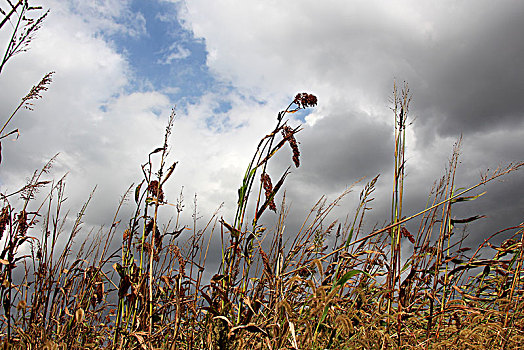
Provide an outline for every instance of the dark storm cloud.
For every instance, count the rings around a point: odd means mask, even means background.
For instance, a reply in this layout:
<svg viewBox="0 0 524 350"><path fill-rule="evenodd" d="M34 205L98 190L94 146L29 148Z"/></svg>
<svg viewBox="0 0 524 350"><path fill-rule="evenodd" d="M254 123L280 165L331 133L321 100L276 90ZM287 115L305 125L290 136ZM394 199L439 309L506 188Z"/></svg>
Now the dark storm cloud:
<svg viewBox="0 0 524 350"><path fill-rule="evenodd" d="M524 117L524 69L521 64L524 53L524 41L520 38L524 30L524 4L504 1L496 4L487 2L463 3L444 2L438 7L420 4L405 3L397 8L391 7L382 8L371 3L351 11L340 4L339 9L329 5L301 14L306 20L297 21L286 30L290 34L275 36L274 41L262 40L257 51L264 50L270 58L285 51L285 47L293 47L298 57L294 62L297 72L306 72L306 76L289 80L308 81L308 85L318 88L327 83L326 91L330 96L363 97L372 103L381 103L389 95L393 79L405 80L410 84L415 97L413 113L420 117L418 125L427 127L424 131L445 136L485 131L495 128L515 127ZM265 74L275 68L260 63L260 68ZM255 76L250 81L261 83ZM311 23L326 24L309 27ZM290 71L286 76L294 77ZM252 62L257 66L256 57ZM275 62L282 62L274 57Z"/></svg>
<svg viewBox="0 0 524 350"><path fill-rule="evenodd" d="M311 184L320 190L319 194L344 191L345 187L364 176L373 176L388 169L392 160L391 146L393 142L392 132L387 125L379 122L375 116L362 114L337 112L321 119L312 127L306 127L299 137L305 141L300 144L303 165L300 171L300 180Z"/></svg>
<svg viewBox="0 0 524 350"><path fill-rule="evenodd" d="M427 124L436 132L443 135L455 135L489 131L493 129L517 127L524 118L524 71L523 63L524 45L521 35L524 31L524 3L518 2L490 4L471 7L469 12L450 13L450 18L439 22L437 37L420 47L412 48L408 51L411 64L418 73L420 80L414 79L413 86L416 96L417 113L421 115L421 124Z"/></svg>
<svg viewBox="0 0 524 350"><path fill-rule="evenodd" d="M394 80L408 82L414 95L410 113L415 120L408 130L406 214L423 209L432 183L443 174L454 141L463 133L463 159L458 171L461 185L475 185L480 171L509 161L522 159L522 140L524 136L524 41L520 37L524 30L524 3L512 1L441 1L432 3L415 1L336 1L238 2L193 0L187 3L188 11L183 21L207 47L207 66L219 81L226 81L234 91L214 95L202 90L203 97L181 109L187 109L175 122L173 156L180 162L167 194L171 202L184 185L189 218L194 192L199 193L199 210L204 222L222 201L226 202L222 213L227 222L234 212L238 188L258 140L271 130L276 112L297 92L307 91L316 94L320 103L298 137L303 164L286 179L287 201L293 205L288 226L299 225L312 206L325 193L332 200L357 179L366 176L360 187L380 172L375 204L376 216L369 216L369 226L386 221L391 198L393 151L393 121L388 102ZM90 216L98 224L109 224L115 203L131 181L141 181L139 166L160 140L165 123L154 112L177 103L156 92L128 94L122 93L133 74L124 57L82 20L63 10L50 19L30 52L9 69L23 77L36 67L35 76L17 83L26 87L15 93L8 88L17 79L4 74L2 102L18 100L46 71L57 70L56 80L35 113L19 115L23 138L16 144L3 144L6 167L0 169L1 181L31 172L56 152L62 151L61 172L73 169L72 176L83 177L68 188L83 201L94 185L100 185ZM481 239L487 232L522 221L524 177L518 172L506 183L487 186L488 195L464 207L465 214L489 214L487 219L471 225L472 236ZM340 206L341 219L358 204L359 186ZM270 174L275 181L291 161L286 149ZM234 131L211 108L225 101L233 105L223 118L233 120ZM113 28L111 16L90 23ZM275 217L270 213L263 219L270 223ZM4 115L13 108L2 106Z"/></svg>

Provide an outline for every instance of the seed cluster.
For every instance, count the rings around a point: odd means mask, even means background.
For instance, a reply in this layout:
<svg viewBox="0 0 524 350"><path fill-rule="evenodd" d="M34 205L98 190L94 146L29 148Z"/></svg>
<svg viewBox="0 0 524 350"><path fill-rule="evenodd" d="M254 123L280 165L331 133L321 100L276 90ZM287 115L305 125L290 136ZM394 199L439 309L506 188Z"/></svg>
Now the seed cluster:
<svg viewBox="0 0 524 350"><path fill-rule="evenodd" d="M301 108L313 107L317 105L317 97L311 94L305 93L300 93L295 96L295 98L293 102Z"/></svg>

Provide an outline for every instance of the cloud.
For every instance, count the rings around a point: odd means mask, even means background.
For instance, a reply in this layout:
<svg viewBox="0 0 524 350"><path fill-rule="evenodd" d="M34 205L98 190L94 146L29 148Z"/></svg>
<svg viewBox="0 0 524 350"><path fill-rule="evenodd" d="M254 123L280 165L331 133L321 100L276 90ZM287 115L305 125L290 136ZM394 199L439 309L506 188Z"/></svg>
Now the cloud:
<svg viewBox="0 0 524 350"><path fill-rule="evenodd" d="M147 32L145 19L142 13L133 11L130 6L133 1L127 0L99 0L93 1L69 0L61 4L58 2L51 3L50 7L56 9L62 6L66 8L67 13L62 13L65 15L73 15L85 22L90 31L108 34L113 34L118 33L136 37L143 35Z"/></svg>
<svg viewBox="0 0 524 350"><path fill-rule="evenodd" d="M496 4L486 1L441 2L434 4L409 1L379 2L309 1L267 2L247 1L233 4L226 1L205 2L197 0L185 3L181 16L186 27L205 41L209 53L207 63L212 72L244 93L270 102L272 106L283 105L294 93L304 91L315 93L319 98L319 106L313 114L307 117L308 126L301 136L305 172L296 171L303 189L307 187L311 204L325 191L331 192L353 182L362 174L370 176L383 173L379 185L384 191L390 191L392 159L392 135L393 121L388 102L394 79L399 84L406 79L414 95L411 112L414 122L408 135L407 183L413 200L410 210L422 209L433 181L440 176L451 153L451 147L460 134L464 136L463 166L458 170L468 174L477 174L482 169L518 159L517 149L518 131L522 129L524 110L521 97L524 85L520 60L524 57L524 45L519 35L523 30L522 14L524 5L509 1ZM522 222L522 214L516 207L507 209L514 222ZM478 180L477 176L465 176L466 183L471 184ZM495 210L498 204L488 197L485 201Z"/></svg>
<svg viewBox="0 0 524 350"><path fill-rule="evenodd" d="M275 1L262 3L247 1L232 6L229 2L217 1L212 4L202 1L193 1L186 4L188 10L182 13L186 23L196 35L205 38L209 51L208 64L219 75L234 82L235 86L253 91L283 95L292 93L299 86L328 92L324 96L343 96L347 99L353 97L356 103L376 105L383 103L390 92L393 79L408 80L416 94L416 105L431 119L436 118L445 119L437 129L441 133L457 135L521 120L523 106L520 97L524 88L519 60L524 54L524 45L518 35L523 29L521 18L524 6L513 2L505 2L496 6L488 2L442 2L437 5L415 3L411 1L379 2L355 2L350 6L344 1L290 1L276 6Z"/></svg>
<svg viewBox="0 0 524 350"><path fill-rule="evenodd" d="M179 44L175 43L170 46L163 55L163 57L157 61L158 64L162 64L164 65L171 64L175 60L185 59L191 55L190 51Z"/></svg>
<svg viewBox="0 0 524 350"><path fill-rule="evenodd" d="M126 93L125 90L130 80L130 68L124 56L118 53L113 45L97 33L107 24L88 21L63 3L51 3L52 11L31 45L30 51L13 59L8 65L0 81L3 91L10 91L2 96L2 115L9 115L17 102L46 72L56 71L48 91L43 93L43 99L35 102L35 111L21 111L12 122L12 127L20 129L21 137L15 142L3 142L3 160L1 170L2 190L13 191L23 184L32 171L39 168L56 153L60 153L53 172L57 178L68 171L68 192L73 210L78 209L93 187L98 184L98 192L92 207L98 215L89 217L92 223L108 223L120 196L130 184L140 178L140 163L161 138L165 124L165 118L159 118L158 114L168 115L171 105L166 96L156 92L142 92ZM112 4L102 3L109 8Z"/></svg>
<svg viewBox="0 0 524 350"><path fill-rule="evenodd" d="M20 113L13 124L23 132L19 141L2 144L4 159L0 168L1 188L16 189L26 176L57 152L61 152L55 170L59 174L69 171L71 205L78 208L95 184L99 186L87 219L93 224L109 224L119 198L132 182L142 181L141 167L150 151L161 145L166 121L172 106L178 104L170 157L180 163L166 187L167 199L173 203L183 186L186 203L185 217L190 219L194 193L198 193L197 209L206 220L223 201L222 216L232 217L241 180L259 140L274 128L277 112L286 106L297 92L315 93L320 104L308 114L289 115L292 126L305 122L298 136L303 164L287 178L288 203L294 203L290 222L298 224L321 195L326 194L332 199L360 177L367 176L360 186L380 172L375 208L379 215L368 220L370 226L384 221L389 211L393 157L393 119L389 103L393 82L408 81L414 94L411 115L417 118L408 130L407 207L411 213L425 205L432 182L441 175L456 139L464 134L464 161L459 169L461 185L476 182L480 170L519 158L523 126L521 59L524 55L520 39L522 5L508 1L496 6L486 1L424 3L409 1L356 1L349 6L346 1L247 1L239 2L196 0L176 3L176 14L186 30L181 39L172 34L160 61L167 68L178 72L182 60L195 53L187 42L204 43L207 51L206 66L213 78L200 83L188 78L187 86L135 84L141 66L133 66L118 35L151 39L144 14L132 10L132 3L116 1L78 2L53 2L51 15L31 46L31 51L11 61L0 79L2 115L9 113L34 83L50 70L56 70L53 84L33 112ZM483 198L486 211L495 214L480 230L493 231L495 224L511 224L523 219L518 206L500 208L501 192L508 196L507 202L519 203L524 185L521 174L498 186L493 197ZM290 164L290 151L284 149L269 169L274 179ZM194 83L201 90L188 101L170 101L168 93L183 94ZM354 195L339 207L342 217L353 209L358 198ZM166 15L155 17L167 23ZM274 220L270 213L263 220Z"/></svg>

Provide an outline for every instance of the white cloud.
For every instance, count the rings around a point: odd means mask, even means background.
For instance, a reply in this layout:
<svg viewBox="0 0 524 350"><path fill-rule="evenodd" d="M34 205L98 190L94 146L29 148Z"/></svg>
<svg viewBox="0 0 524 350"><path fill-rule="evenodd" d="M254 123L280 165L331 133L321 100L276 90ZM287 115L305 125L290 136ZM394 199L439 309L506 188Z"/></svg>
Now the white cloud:
<svg viewBox="0 0 524 350"><path fill-rule="evenodd" d="M305 130L298 135L303 158L301 167L288 178L289 198L300 215L322 195L339 193L361 175L373 176L383 172L379 186L386 191L389 187L392 158L392 118L387 101L394 79L408 79L414 90L413 110L418 119L408 142L408 170L412 188L430 191L425 186L440 174L456 135L440 135L435 131L444 120L451 121L446 104L467 105L448 82L472 77L464 68L455 68L449 58L457 57L460 47L465 48L460 57L484 56L481 20L489 18L490 5L484 1L477 8L473 2L428 4L410 1L385 2L371 1L287 1L210 1L194 0L178 7L182 14L181 21L205 43L209 52L207 64L218 80L232 83L233 91L212 87L193 104L179 110L173 133L172 159L181 161L167 188L168 200L173 201L183 185L188 209L194 192L199 193L199 210L206 218L224 200L226 214L233 211L241 178L260 138L272 129L278 111L286 106L297 92L311 92L319 97L319 105L306 119ZM12 188L47 158L61 151L56 172L71 171L69 190L72 198L84 199L96 183L100 201L93 203L91 220L107 224L119 197L131 182L141 180L140 166L150 151L161 145L166 120L173 103L165 94L176 90L127 92L132 70L127 61L101 33L126 33L131 36L146 35L143 16L130 12L129 2L112 1L52 3L53 12L33 43L31 51L14 59L0 79L2 114L6 115L33 84L46 72L56 70L55 81L32 113L22 112L13 123L23 132L18 142L3 143L4 160L0 169L2 185ZM510 141L484 143L482 134L476 134L466 148L474 159L484 159L482 165L503 160L506 149L517 155L516 148ZM163 63L174 64L191 53L175 41L167 44ZM284 150L271 171L277 174L290 160ZM503 22L501 9L491 17L491 25ZM226 101L232 105L227 113L220 112L220 103ZM468 164L467 174L473 173L475 165ZM479 46L467 46L474 38ZM453 41L456 34L462 34L460 41ZM503 136L492 134L490 141ZM489 96L480 92L475 98ZM508 131L502 126L497 131Z"/></svg>
<svg viewBox="0 0 524 350"><path fill-rule="evenodd" d="M97 205L95 211L104 214L89 219L101 223L110 216L120 196L130 183L140 176L140 162L162 136L165 120L157 116L159 110L164 115L169 115L170 103L167 97L157 92L128 94L124 92L130 77L130 70L126 59L116 51L113 45L97 33L109 24L86 20L92 13L85 14L73 12L63 2L51 3L52 11L31 45L30 51L13 59L7 66L0 81L2 91L9 91L9 94L2 94L2 115L8 115L32 85L36 84L46 72L56 71L48 91L43 93L43 99L35 102L35 111L21 111L12 122L12 127L20 129L21 137L15 142L3 143L3 161L0 169L2 180L2 190L16 190L34 170L40 168L52 155L61 152L53 172L58 176L69 171L68 193L73 210L77 210L93 186L99 185ZM109 9L114 6L109 3L95 3ZM112 11L107 16L117 16Z"/></svg>
<svg viewBox="0 0 524 350"><path fill-rule="evenodd" d="M48 71L56 71L53 81L43 99L36 102L34 112L22 111L12 123L21 130L21 138L15 142L3 143L3 161L0 169L2 192L16 190L34 170L40 167L56 153L60 153L52 174L57 178L68 171L68 202L73 212L79 208L94 186L99 186L88 211L86 222L108 225L120 197L132 182L140 182L142 178L140 165L146 163L149 152L162 144L167 118L174 103L165 95L168 91L128 92L132 71L125 57L117 52L115 45L99 34L101 28L110 24L87 21L80 13L72 12L68 7L55 4L46 24L38 34L29 52L14 59L3 74L0 83L2 90L10 92L1 97L4 115L11 110L25 93ZM179 111L173 131L171 159L181 161L166 188L167 199L173 203L183 185L188 209L191 205L193 193L199 193L198 208L206 219L222 201L226 201L225 211L233 212L241 177L258 141L275 123L276 110L270 105L261 106L252 100L234 92L205 93L197 103L187 106L187 113ZM213 112L225 98L230 101L232 108L230 113Z"/></svg>
<svg viewBox="0 0 524 350"><path fill-rule="evenodd" d="M177 43L174 43L167 49L165 53L163 53L163 57L157 61L157 63L166 65L168 64L172 64L174 60L184 59L190 56L191 54L190 50L189 50L185 48L181 45Z"/></svg>
<svg viewBox="0 0 524 350"><path fill-rule="evenodd" d="M392 153L392 141L383 135L384 126L392 133L393 122L388 102L394 80L408 81L414 93L412 115L417 117L408 140L408 170L412 188L422 189L419 184L429 184L440 175L450 153L451 145L461 133L474 144L473 148L485 156L477 166L469 162L464 172L476 172L486 164L514 160L506 151L511 146L481 141L490 128L508 133L521 127L524 105L517 92L522 92L524 77L517 58L524 58L524 45L518 34L523 28L522 21L517 21L524 7L511 1L494 4L488 1L447 1L435 3L408 1L297 1L214 1L194 0L186 2L182 17L184 25L205 41L209 53L207 63L219 79L229 82L243 93L268 101L271 107L282 106L294 93L304 91L315 93L319 98L319 106L307 119L309 131L304 131L302 141L309 153L303 152L304 164L312 164L307 170L312 174L319 174L317 180L332 179L329 184L306 182L312 199L314 190L339 188L355 179L355 167L383 173L382 179L388 188ZM463 156L479 159L476 152ZM425 198L418 196L423 207Z"/></svg>
<svg viewBox="0 0 524 350"><path fill-rule="evenodd" d="M122 33L134 37L140 36L146 34L146 22L144 16L139 12L133 12L130 8L131 0L96 0L92 1L74 0L70 0L66 2L51 2L49 6L54 9L68 6L64 15L74 15L86 23L91 31L100 32L102 31L109 34Z"/></svg>

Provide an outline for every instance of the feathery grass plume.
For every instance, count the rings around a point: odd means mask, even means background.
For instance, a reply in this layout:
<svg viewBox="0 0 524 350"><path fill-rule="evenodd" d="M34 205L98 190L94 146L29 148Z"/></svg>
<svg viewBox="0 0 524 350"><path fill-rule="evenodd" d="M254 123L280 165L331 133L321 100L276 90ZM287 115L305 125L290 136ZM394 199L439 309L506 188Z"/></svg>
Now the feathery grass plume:
<svg viewBox="0 0 524 350"><path fill-rule="evenodd" d="M35 100L41 98L41 92L48 90L48 86L52 81L51 77L54 72L49 72L51 73L47 73L37 85L33 86L29 93L25 96L17 107L14 111L4 123L0 130L0 165L2 161L2 147L1 140L11 135L15 134L17 135L16 139L20 134L19 129L15 129L9 132L4 134L4 131L18 111L22 108L33 110L33 104L29 101Z"/></svg>
<svg viewBox="0 0 524 350"><path fill-rule="evenodd" d="M0 140L14 133L19 133L18 129L12 131L3 135L4 131L15 115L21 108L24 108L33 111L33 105L31 101L39 99L42 97L41 93L48 90L48 86L52 81L52 76L55 72L50 72L45 75L37 85L33 86L27 95L23 97L21 101L17 107L14 111L5 122L0 130Z"/></svg>
<svg viewBox="0 0 524 350"><path fill-rule="evenodd" d="M399 91L395 116L395 167L392 209L387 226L366 230L364 224L379 176L368 182L362 190L354 215L348 215L345 221L330 216L351 187L330 203L323 196L307 214L302 226L296 230L287 219L289 210L283 197L276 218L262 216L266 208L276 211L275 197L289 175L289 167L274 186L269 175L272 157L289 142L295 167L300 165L296 128L287 125L286 114L317 105L316 97L307 93L297 94L291 104L277 115L277 125L260 141L241 181L235 217L224 220L215 212L205 225L197 227L198 213L195 206L190 230L183 214L182 192L175 205L168 202L166 181L173 175L177 162L168 161L168 143L174 121L174 110L168 120L162 145L146 156L141 183L130 187L120 202L112 221L98 230L88 231L82 223L91 195L76 217L68 215L64 179L52 183L45 180L52 163L32 175L25 187L11 194L1 194L0 230L2 234L0 256L0 334L3 348L46 349L235 349L444 348L519 348L524 341L523 266L524 256L524 224L501 229L470 251L458 230L483 216L454 217L454 207L479 199L478 187L524 167L523 161L483 174L478 183L464 189L455 188L454 178L458 163L458 146L454 151L447 171L431 192L425 209L406 216L403 208L406 130L408 112L406 95ZM25 97L19 108L32 108L31 101L39 98L51 80L51 73ZM134 212L127 217L118 210L134 188ZM18 13L28 1L13 2L0 27ZM164 221L158 211L174 206L177 219ZM50 184L49 194L41 203L35 193ZM208 255L222 255L220 268L207 259ZM113 235L122 239L118 246L110 244ZM262 220L276 220L274 228ZM420 217L418 229L411 224ZM22 201L11 199L20 194Z"/></svg>
<svg viewBox="0 0 524 350"><path fill-rule="evenodd" d="M43 10L41 6L32 6L28 0L20 0L14 5L8 0L7 1L11 7L10 13L1 12L5 16L0 23L0 29L9 21L11 22L12 33L2 60L0 63L0 73L1 73L6 63L18 53L25 52L29 49L29 45L34 37L36 32L40 29L50 10L48 10L35 18L30 15L34 12L39 13Z"/></svg>
<svg viewBox="0 0 524 350"><path fill-rule="evenodd" d="M45 75L37 85L33 86L29 92L22 100L22 107L29 110L33 110L33 104L29 101L41 99L42 97L41 93L48 90L48 85L52 84L52 76L56 72L50 72Z"/></svg>
<svg viewBox="0 0 524 350"><path fill-rule="evenodd" d="M12 30L13 30L11 38L8 44L2 60L0 63L0 74L5 65L12 57L18 53L28 51L29 45L35 34L41 26L49 11L47 11L36 19L32 18L28 13L37 12L43 8L39 6L31 6L28 1L18 1L14 6L9 2L12 8L9 14L4 13L4 18L0 25L1 28L15 13L17 18ZM51 83L52 79L51 77L54 72L50 72L45 75L40 82L31 89L5 123L0 130L0 139L8 135L2 135L4 130L18 110L23 107L32 110L32 105L29 101L41 98L41 92L48 89L47 85ZM21 5L21 9L17 10Z"/></svg>

